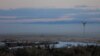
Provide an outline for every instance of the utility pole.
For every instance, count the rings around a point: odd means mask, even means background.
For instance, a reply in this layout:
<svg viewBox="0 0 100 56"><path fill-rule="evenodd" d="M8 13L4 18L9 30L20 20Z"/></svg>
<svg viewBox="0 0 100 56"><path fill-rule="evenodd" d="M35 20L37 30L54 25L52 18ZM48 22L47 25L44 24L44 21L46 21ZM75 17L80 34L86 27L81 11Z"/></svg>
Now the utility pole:
<svg viewBox="0 0 100 56"><path fill-rule="evenodd" d="M83 37L85 37L85 29L87 22L84 21L82 22L83 26Z"/></svg>

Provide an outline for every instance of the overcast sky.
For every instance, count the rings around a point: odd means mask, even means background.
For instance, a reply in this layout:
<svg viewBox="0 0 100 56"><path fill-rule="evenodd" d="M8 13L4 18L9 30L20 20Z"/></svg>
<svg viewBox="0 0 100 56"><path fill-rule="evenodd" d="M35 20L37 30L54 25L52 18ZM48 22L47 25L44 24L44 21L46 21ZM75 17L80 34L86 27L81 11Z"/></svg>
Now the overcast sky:
<svg viewBox="0 0 100 56"><path fill-rule="evenodd" d="M55 21L70 20L78 20L75 18L78 18L80 20L79 18L82 18L88 20L86 19L92 20L96 20L98 21L100 17L99 18L100 12L100 0L0 0L0 10L1 8L0 14L0 18L6 18L10 20L6 21L8 20L0 20L0 22L17 22L21 21L19 22L23 21L23 22L26 21L24 22L29 21L27 22L32 21L34 22L37 21L35 22L40 21L38 22L43 21L41 22L48 21L46 22L51 21ZM24 20L23 19L15 20L11 20L16 18L24 18ZM58 9L56 10L47 10L49 9ZM65 10L57 10L59 9L67 9ZM33 10L34 9L41 9L39 10ZM42 9L48 9L46 10L40 10ZM29 9L30 9L32 10L28 10ZM68 9L70 10L67 10ZM29 19L30 18L32 19ZM47 19L48 18L50 19ZM90 18L92 19L89 19Z"/></svg>
<svg viewBox="0 0 100 56"><path fill-rule="evenodd" d="M72 7L79 6L83 5L97 8L100 7L100 0L0 0L0 9L9 9L22 8L65 8Z"/></svg>
<svg viewBox="0 0 100 56"><path fill-rule="evenodd" d="M28 33L29 32L34 33L32 32L37 33L44 33L42 32L46 33L50 32L51 33L63 33L61 34L68 32L66 33L74 32L72 33L81 32L82 26L78 25L74 26L76 25L69 25L61 24L63 25L58 24L56 25L54 24L50 25L46 23L44 24L26 24L28 23L36 22L38 23L43 22L41 23L46 22L60 22L67 21L65 22L72 21L99 21L100 23L100 0L0 0L0 34L3 33L17 33L15 32L19 33L23 32L24 34L24 32ZM96 27L91 25L91 26L87 27L89 28L93 28L92 29L88 29L88 32L92 32L91 31L95 32L99 34L100 32L100 26L98 25L96 25ZM21 23L25 23L25 24L21 24ZM76 30L72 29L75 28ZM7 24L10 23L11 23L11 24ZM12 23L17 23L15 24ZM45 25L46 24L48 25ZM95 28L97 29L94 29Z"/></svg>

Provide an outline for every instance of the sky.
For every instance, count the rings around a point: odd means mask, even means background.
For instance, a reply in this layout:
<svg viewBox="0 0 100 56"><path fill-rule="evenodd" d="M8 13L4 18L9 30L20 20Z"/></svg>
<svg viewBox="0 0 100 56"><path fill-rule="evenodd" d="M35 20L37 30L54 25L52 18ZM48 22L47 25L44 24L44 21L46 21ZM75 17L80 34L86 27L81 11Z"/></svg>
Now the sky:
<svg viewBox="0 0 100 56"><path fill-rule="evenodd" d="M0 32L1 34L6 33L24 33L24 32L28 33L50 33L48 32L53 33L62 32L59 34L64 33L69 29L69 31L67 33L73 32L74 33L77 31L75 30L72 31L73 26L75 27L73 28L77 28L78 31L79 32L81 32L81 30L78 30L78 29L82 27L83 26L77 26L77 27L73 25L71 25L71 28L70 25L66 26L65 24L71 23L76 24L74 23L79 23L83 21L92 22L100 22L100 0L0 0ZM88 31L90 32L92 31L97 33L100 32L99 25L95 27L97 29L95 30L90 30ZM63 30L54 30L56 29L65 29ZM61 28L57 28L60 26L61 26ZM45 32L45 28L47 31ZM36 31L34 31L34 30L38 30ZM63 26L60 25L62 24ZM65 28L68 27L67 29ZM55 31L50 31L53 30ZM94 27L93 25L92 27ZM32 30L33 30L32 32L31 30ZM50 25L51 24L53 25ZM48 25L50 26L47 26ZM35 26L35 29L34 28Z"/></svg>
<svg viewBox="0 0 100 56"><path fill-rule="evenodd" d="M93 6L94 7L98 7L96 8L100 7L99 5L100 5L99 1L100 3L100 0L0 0L0 8L3 9L9 9L22 8L64 8L77 6L84 5L92 7Z"/></svg>
<svg viewBox="0 0 100 56"><path fill-rule="evenodd" d="M4 20L0 20L0 22L25 22L23 21L28 22L39 22L37 21L42 22L55 21L74 20L84 20L85 18L86 22L88 20L94 20L98 21L98 20L100 21L99 17L100 18L99 14L100 16L100 0L73 0L75 1L71 0L0 0L0 18L4 19ZM20 20L17 19L16 21L16 18L25 18L23 19L18 19ZM6 21L5 18L7 19ZM84 18L82 19L79 18ZM29 19L30 18L32 19ZM92 19L89 19L90 18Z"/></svg>

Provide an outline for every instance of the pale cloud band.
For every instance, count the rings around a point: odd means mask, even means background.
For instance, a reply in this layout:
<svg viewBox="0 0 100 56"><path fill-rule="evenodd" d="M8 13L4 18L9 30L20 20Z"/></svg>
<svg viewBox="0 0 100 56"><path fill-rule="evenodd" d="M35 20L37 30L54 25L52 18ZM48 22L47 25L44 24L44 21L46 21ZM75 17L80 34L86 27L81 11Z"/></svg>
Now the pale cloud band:
<svg viewBox="0 0 100 56"><path fill-rule="evenodd" d="M17 17L15 16L0 16L0 18L5 19L15 19Z"/></svg>
<svg viewBox="0 0 100 56"><path fill-rule="evenodd" d="M0 9L9 9L22 8L66 8L73 7L77 6L84 5L96 8L100 8L100 0L0 0Z"/></svg>
<svg viewBox="0 0 100 56"><path fill-rule="evenodd" d="M0 20L0 23L24 23L37 22L49 22L62 21L66 21L73 20L73 18L67 17L66 15L58 18L44 18L32 19L14 19L16 18L12 19L12 17L8 20Z"/></svg>

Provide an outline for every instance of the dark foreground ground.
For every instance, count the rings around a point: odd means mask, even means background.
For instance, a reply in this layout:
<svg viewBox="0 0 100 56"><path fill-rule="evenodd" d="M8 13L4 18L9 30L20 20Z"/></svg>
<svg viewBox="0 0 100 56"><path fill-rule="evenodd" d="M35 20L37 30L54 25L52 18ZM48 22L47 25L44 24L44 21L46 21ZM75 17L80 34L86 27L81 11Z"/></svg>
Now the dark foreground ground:
<svg viewBox="0 0 100 56"><path fill-rule="evenodd" d="M54 48L54 46L50 48L50 46L46 46L45 48L35 47L34 46L31 48L27 48L15 49L11 49L11 50L6 47L4 47L0 48L0 56L100 56L100 46L83 46L85 47L81 46L74 47L68 48L69 47L58 48Z"/></svg>

